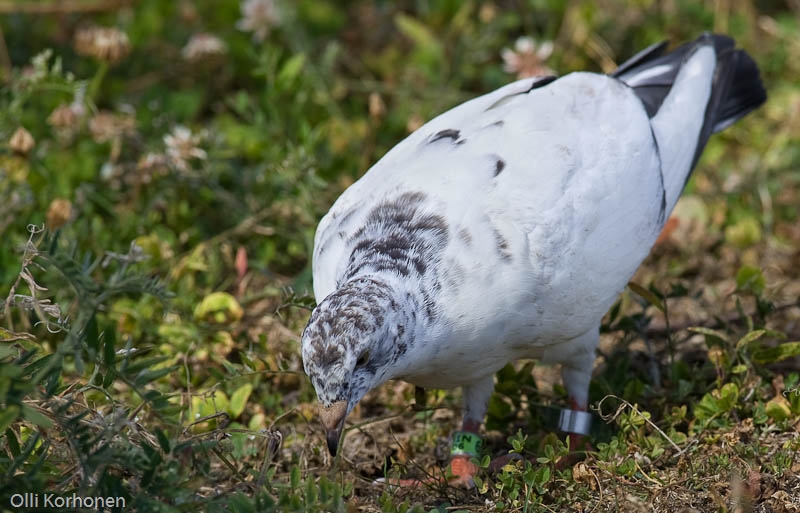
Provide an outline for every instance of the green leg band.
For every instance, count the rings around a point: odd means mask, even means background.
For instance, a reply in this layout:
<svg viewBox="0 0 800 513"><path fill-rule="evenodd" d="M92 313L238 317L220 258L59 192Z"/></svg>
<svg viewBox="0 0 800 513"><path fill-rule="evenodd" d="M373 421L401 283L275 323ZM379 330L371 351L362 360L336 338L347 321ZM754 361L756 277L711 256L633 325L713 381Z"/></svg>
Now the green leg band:
<svg viewBox="0 0 800 513"><path fill-rule="evenodd" d="M453 434L453 439L451 451L451 456L464 455L472 457L479 457L483 447L483 442L480 436L471 432L459 431Z"/></svg>

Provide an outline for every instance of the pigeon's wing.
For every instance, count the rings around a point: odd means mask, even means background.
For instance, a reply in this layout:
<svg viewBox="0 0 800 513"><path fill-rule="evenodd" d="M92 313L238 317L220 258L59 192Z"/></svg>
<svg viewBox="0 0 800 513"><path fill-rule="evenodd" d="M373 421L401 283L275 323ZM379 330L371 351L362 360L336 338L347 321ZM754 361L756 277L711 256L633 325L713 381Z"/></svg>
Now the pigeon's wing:
<svg viewBox="0 0 800 513"><path fill-rule="evenodd" d="M554 80L554 76L543 76L524 79L511 83L492 92L461 104L430 121L393 148L360 179L343 193L320 222L315 233L315 247L312 267L314 278L314 292L318 302L336 289L336 281L343 271L343 263L349 255L348 238L363 225L371 207L391 193L393 189L399 194L411 187L424 186L406 173L409 163L419 163L423 169L430 164L431 157L436 158L436 153L426 152L425 161L420 161L418 152L424 151L428 142L449 141L455 134L451 127L470 126L492 107L518 95L523 95ZM446 168L438 167L437 173L446 172Z"/></svg>
<svg viewBox="0 0 800 513"><path fill-rule="evenodd" d="M508 339L531 337L532 332L548 342L575 337L592 328L609 308L650 249L667 215L660 157L647 112L633 90L616 79L593 73L573 73L524 95L515 95L485 113L485 119L464 134L463 150L474 140L474 153L461 161L461 166L471 165L469 171L482 176L483 182L457 199L453 188L444 187L440 194L450 194L452 204L466 206L461 227L470 232L474 241L472 252L480 255L480 261L461 261L472 285L458 289L458 297L444 303L486 304L484 297L493 297L486 318L495 318L510 330L518 329L520 334L508 333ZM456 263L466 248L456 243L447 249L452 261ZM463 151L456 144L452 152Z"/></svg>
<svg viewBox="0 0 800 513"><path fill-rule="evenodd" d="M663 219L663 193L657 155L647 112L632 90L617 80L599 74L575 73L554 81L520 81L462 105L432 120L399 144L342 195L318 227L315 243L314 268L315 291L318 301L337 288L352 249L348 246L373 208L406 192L424 191L428 209L439 213L447 220L450 235L445 257L474 282L474 287L449 287L458 294L480 294L482 290L503 290L507 301L497 301L498 310L513 306L536 290L561 284L559 270L575 263L563 257L572 251L572 258L587 258L587 246L596 254L617 252L626 255L623 269L632 271L646 253ZM619 285L608 296L618 293Z"/></svg>

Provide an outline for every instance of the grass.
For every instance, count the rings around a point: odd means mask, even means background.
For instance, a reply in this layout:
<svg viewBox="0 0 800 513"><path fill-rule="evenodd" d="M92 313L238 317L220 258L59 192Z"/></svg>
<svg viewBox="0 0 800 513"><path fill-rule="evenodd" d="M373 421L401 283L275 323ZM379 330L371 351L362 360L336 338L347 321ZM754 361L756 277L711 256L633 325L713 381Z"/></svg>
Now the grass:
<svg viewBox="0 0 800 513"><path fill-rule="evenodd" d="M21 493L124 497L130 511L678 511L799 511L800 498L800 365L800 285L798 211L800 200L800 64L797 7L788 2L568 2L564 1L400 2L275 1L279 15L245 23L239 1L41 2L2 2L0 58L0 296L5 297L0 317L0 504L7 510ZM533 459L497 474L481 473L476 490L435 489L395 490L373 486L375 477L441 472L460 412L459 392L429 391L424 405L406 383L390 383L368 395L351 417L340 457L330 459L316 415L315 395L302 370L297 340L312 306L310 256L316 223L342 190L416 126L449 107L514 80L500 55L522 35L553 42L553 54L540 64L563 74L576 69L607 71L639 49L658 40L687 41L705 29L731 34L759 63L770 97L766 106L711 141L662 239L606 319L590 394L597 417L587 458L561 469L558 460L569 451L552 431L554 408L566 399L554 370L523 361L501 370L485 426L489 453L518 452ZM103 47L75 43L96 26L116 28Z"/></svg>

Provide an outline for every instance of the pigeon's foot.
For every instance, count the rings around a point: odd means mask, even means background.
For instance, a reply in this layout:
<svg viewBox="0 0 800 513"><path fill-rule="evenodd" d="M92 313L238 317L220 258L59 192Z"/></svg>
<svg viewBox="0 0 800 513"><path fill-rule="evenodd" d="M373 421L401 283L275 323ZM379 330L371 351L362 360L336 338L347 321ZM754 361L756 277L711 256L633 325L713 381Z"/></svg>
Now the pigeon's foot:
<svg viewBox="0 0 800 513"><path fill-rule="evenodd" d="M472 462L470 456L466 455L456 455L451 457L448 472L448 476L453 476L447 481L450 486L472 489L475 485L474 478L480 468Z"/></svg>

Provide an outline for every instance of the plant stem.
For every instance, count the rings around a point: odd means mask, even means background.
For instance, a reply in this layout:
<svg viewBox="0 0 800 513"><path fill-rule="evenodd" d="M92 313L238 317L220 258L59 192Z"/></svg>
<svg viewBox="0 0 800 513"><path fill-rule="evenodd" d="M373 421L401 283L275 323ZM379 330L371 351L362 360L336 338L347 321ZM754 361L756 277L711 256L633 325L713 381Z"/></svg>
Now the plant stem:
<svg viewBox="0 0 800 513"><path fill-rule="evenodd" d="M102 82L109 69L109 63L104 61L100 61L97 71L92 79L87 92L87 101L94 104Z"/></svg>

